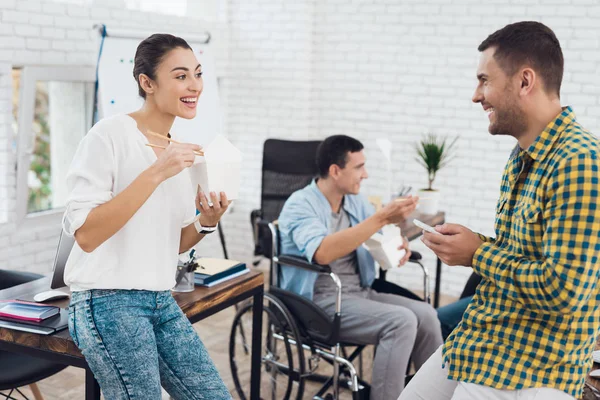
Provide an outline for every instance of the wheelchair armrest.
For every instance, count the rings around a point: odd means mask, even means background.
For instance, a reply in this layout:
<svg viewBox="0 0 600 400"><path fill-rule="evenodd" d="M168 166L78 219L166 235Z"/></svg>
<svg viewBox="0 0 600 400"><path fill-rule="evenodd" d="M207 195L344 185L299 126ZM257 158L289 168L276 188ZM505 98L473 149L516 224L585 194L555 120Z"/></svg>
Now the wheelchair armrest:
<svg viewBox="0 0 600 400"><path fill-rule="evenodd" d="M251 225L254 244L255 249L254 250L254 254L257 255L262 254L261 247L259 241L259 231L258 233L259 226L262 216L262 211L258 209L251 211L250 218Z"/></svg>
<svg viewBox="0 0 600 400"><path fill-rule="evenodd" d="M257 224L260 227L268 228L269 224L274 224L277 228L278 224L278 220L271 221L260 219L258 219Z"/></svg>
<svg viewBox="0 0 600 400"><path fill-rule="evenodd" d="M410 256L409 261L418 261L422 260L422 255L418 252L412 251Z"/></svg>
<svg viewBox="0 0 600 400"><path fill-rule="evenodd" d="M258 218L261 218L262 216L262 210L258 209L256 209L251 211L251 220L253 221Z"/></svg>
<svg viewBox="0 0 600 400"><path fill-rule="evenodd" d="M277 259L277 263L295 267L319 273L331 273L331 268L327 265L322 265L308 262L305 258L296 256L288 255L280 255Z"/></svg>

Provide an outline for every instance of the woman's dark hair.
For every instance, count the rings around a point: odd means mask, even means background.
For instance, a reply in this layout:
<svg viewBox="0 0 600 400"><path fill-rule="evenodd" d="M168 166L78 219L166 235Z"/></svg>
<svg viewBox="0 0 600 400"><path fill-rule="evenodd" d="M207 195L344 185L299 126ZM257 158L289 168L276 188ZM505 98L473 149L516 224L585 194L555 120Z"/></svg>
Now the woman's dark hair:
<svg viewBox="0 0 600 400"><path fill-rule="evenodd" d="M133 75L138 85L139 95L145 99L147 95L140 85L139 78L139 74L146 74L151 80L156 80L156 71L164 56L170 51L176 48L192 49L184 39L168 34L154 34L143 40L138 46L135 55L134 62Z"/></svg>

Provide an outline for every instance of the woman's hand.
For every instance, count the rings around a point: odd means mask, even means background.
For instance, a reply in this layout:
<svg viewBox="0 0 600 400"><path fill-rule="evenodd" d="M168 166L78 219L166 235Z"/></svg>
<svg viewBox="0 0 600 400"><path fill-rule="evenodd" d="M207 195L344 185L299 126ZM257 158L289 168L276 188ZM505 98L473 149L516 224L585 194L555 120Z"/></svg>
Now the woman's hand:
<svg viewBox="0 0 600 400"><path fill-rule="evenodd" d="M209 201L205 194L198 189L196 200L196 207L200 212L201 215L199 220L201 225L207 227L215 227L231 203L224 192L220 192L220 199L215 192L211 192L210 195L212 206L209 206Z"/></svg>
<svg viewBox="0 0 600 400"><path fill-rule="evenodd" d="M201 151L203 147L193 144L181 143L170 143L158 157L151 168L153 168L161 182L176 175L186 168L190 167L194 162L196 156L193 151Z"/></svg>

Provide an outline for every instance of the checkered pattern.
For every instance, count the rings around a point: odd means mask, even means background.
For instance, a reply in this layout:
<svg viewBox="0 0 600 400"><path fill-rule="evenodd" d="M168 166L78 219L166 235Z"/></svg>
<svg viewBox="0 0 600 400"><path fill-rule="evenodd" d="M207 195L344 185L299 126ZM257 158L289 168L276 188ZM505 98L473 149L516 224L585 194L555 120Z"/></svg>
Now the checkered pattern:
<svg viewBox="0 0 600 400"><path fill-rule="evenodd" d="M474 383L501 389L519 389L545 386L562 390L577 398L581 395L586 374L592 363L591 355L600 328L600 292L597 283L600 273L598 258L600 247L600 210L598 203L599 140L576 122L574 112L568 106L541 134L529 148L522 150L517 146L509 158L502 180L500 197L496 210L495 239L481 237L485 240L473 257L473 268L483 279L460 324L450 336L444 346L444 356L449 365L449 377L454 380Z"/></svg>

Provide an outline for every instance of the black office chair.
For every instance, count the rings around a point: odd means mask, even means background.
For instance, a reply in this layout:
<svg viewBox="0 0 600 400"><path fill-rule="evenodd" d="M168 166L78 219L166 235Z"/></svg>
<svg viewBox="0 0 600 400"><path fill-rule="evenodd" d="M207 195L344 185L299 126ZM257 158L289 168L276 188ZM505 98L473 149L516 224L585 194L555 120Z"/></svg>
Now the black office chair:
<svg viewBox="0 0 600 400"><path fill-rule="evenodd" d="M462 293L461 292L460 299L466 298L464 297L472 296L474 295L477 287L481 281L481 276L474 272L473 272L466 283Z"/></svg>
<svg viewBox="0 0 600 400"><path fill-rule="evenodd" d="M340 388L350 389L354 399L368 399L370 386L360 378L362 368L357 372L352 362L361 355L365 346L339 341L341 297L341 285L336 275L332 273L329 267L310 263L303 258L280 255L276 221L285 202L292 193L308 185L316 175L316 151L320 141L298 142L270 139L264 143L261 208L252 212L251 220L255 243L255 255L267 258L270 262L269 282L270 287L265 296L263 316L263 342L261 382L261 397L274 399L303 399L305 381L315 381L323 384L313 398L338 398ZM331 275L338 289L337 311L333 319L314 303L297 294L278 288L279 264ZM231 370L236 390L241 399L248 399L250 354L250 335L253 317L251 304L246 304L239 309L234 319L229 344ZM332 376L317 373L317 367L321 359L334 367ZM420 255L415 253L411 261L419 263L424 271L426 286L428 282L427 270L420 264ZM331 387L334 392L326 395Z"/></svg>
<svg viewBox="0 0 600 400"><path fill-rule="evenodd" d="M29 385L34 395L35 400L44 400L35 383L49 377L66 368L65 365L53 363L46 360L9 352L0 351L0 391L9 391L8 394L0 393L0 397L8 399L15 399L11 395L15 392L19 393L23 398L28 399L18 388ZM42 278L42 275L31 273L4 270L0 270L0 290L5 289Z"/></svg>
<svg viewBox="0 0 600 400"><path fill-rule="evenodd" d="M259 225L258 221L266 221L271 222L277 219L287 199L296 191L301 189L310 184L317 174L316 155L317 149L321 141L292 141L273 139L269 139L264 142L263 153L261 191L261 205L259 210L252 211L250 216L255 248L254 253L258 258L254 261L255 266L265 257L269 258L270 252L265 252L262 247L266 228Z"/></svg>

